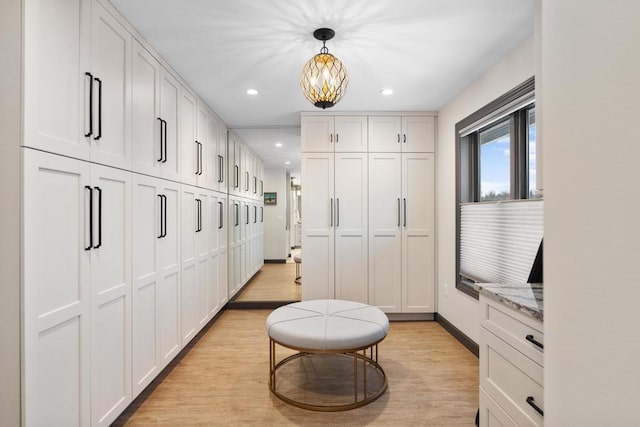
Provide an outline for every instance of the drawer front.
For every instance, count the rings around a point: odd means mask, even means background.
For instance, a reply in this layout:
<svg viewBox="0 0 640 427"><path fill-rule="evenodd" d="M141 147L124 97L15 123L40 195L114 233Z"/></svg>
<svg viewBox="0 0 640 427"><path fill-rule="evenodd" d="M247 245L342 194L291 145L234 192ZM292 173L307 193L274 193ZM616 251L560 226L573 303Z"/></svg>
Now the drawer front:
<svg viewBox="0 0 640 427"><path fill-rule="evenodd" d="M479 425L483 427L519 427L494 400L481 388L480 390L479 403L480 418L479 419Z"/></svg>
<svg viewBox="0 0 640 427"><path fill-rule="evenodd" d="M519 426L543 426L543 418L527 401L527 397L533 397L534 401L539 407L543 409L543 368L524 355L484 328L480 329L480 385Z"/></svg>
<svg viewBox="0 0 640 427"><path fill-rule="evenodd" d="M516 349L530 358L543 367L543 350L537 345L527 339L527 336L544 345L543 325L542 323L528 316L518 312L510 308L481 296L480 300L481 316L481 325Z"/></svg>

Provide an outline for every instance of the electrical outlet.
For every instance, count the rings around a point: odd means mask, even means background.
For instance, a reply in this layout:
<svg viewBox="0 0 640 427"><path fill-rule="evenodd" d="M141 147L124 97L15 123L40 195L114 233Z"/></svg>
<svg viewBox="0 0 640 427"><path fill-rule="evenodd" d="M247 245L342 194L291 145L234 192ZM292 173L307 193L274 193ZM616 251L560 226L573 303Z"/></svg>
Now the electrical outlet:
<svg viewBox="0 0 640 427"><path fill-rule="evenodd" d="M448 291L449 285L445 283L444 286L444 296L446 297L450 296L449 295Z"/></svg>

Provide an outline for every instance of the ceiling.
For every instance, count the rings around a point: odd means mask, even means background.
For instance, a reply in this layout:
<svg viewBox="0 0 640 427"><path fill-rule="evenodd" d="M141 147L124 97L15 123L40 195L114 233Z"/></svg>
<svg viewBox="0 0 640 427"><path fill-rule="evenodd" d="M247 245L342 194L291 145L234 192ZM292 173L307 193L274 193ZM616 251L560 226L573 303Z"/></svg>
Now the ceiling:
<svg viewBox="0 0 640 427"><path fill-rule="evenodd" d="M302 95L299 84L302 67L323 46L311 35L316 28L329 27L336 31L335 38L326 43L329 51L345 63L350 79L347 93L332 111L437 111L509 51L534 32L534 0L188 0L110 0L113 4L231 128L271 167L284 167L299 173L299 113L316 109ZM382 88L393 88L393 95L384 96L379 93ZM252 97L245 93L251 87L260 93ZM277 141L284 143L282 148L274 147Z"/></svg>

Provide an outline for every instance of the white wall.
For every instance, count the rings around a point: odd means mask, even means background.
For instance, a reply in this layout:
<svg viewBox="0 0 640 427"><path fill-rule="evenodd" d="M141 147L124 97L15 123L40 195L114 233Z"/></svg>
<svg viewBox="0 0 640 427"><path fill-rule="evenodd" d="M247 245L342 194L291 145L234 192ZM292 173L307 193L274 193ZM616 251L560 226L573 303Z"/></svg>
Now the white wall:
<svg viewBox="0 0 640 427"><path fill-rule="evenodd" d="M285 260L288 255L288 232L286 229L286 215L287 185L286 170L283 168L265 168L264 173L264 192L277 192L277 205L264 205L264 256L265 260Z"/></svg>
<svg viewBox="0 0 640 427"><path fill-rule="evenodd" d="M0 194L2 198L0 206L0 270L2 274L0 284L0 426L20 426L20 357L21 351L20 332L20 188L17 184L21 179L21 160L20 153L21 131L21 93L20 45L21 29L21 0L3 0L0 4L0 62L2 66L0 81L0 158Z"/></svg>
<svg viewBox="0 0 640 427"><path fill-rule="evenodd" d="M529 78L535 74L534 41L532 35L491 68L479 79L467 87L438 112L437 175L437 261L438 313L448 320L477 343L479 334L478 301L456 290L455 253L455 182L456 176L455 153L455 124L464 118Z"/></svg>
<svg viewBox="0 0 640 427"><path fill-rule="evenodd" d="M542 0L542 63L544 126L545 202L545 250L544 254L545 310L545 426L640 426L640 279L638 265L640 258L640 197L638 193L640 154L640 139L637 127L639 113L638 100L640 93L640 3L636 0L617 0L606 2L587 2L579 0Z"/></svg>

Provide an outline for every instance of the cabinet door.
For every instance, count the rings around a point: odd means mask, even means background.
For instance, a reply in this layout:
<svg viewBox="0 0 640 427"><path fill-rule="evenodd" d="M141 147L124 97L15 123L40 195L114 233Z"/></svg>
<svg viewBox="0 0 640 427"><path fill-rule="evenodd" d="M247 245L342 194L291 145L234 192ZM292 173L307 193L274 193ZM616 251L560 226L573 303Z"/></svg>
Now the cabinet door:
<svg viewBox="0 0 640 427"><path fill-rule="evenodd" d="M131 169L132 161L130 137L130 109L131 101L130 96L131 34L101 5L94 3L93 10L91 48L91 71L94 76L93 88L94 92L93 124L94 134L91 138L91 157L92 161L128 170Z"/></svg>
<svg viewBox="0 0 640 427"><path fill-rule="evenodd" d="M218 203L219 199L222 195L213 191L209 191L202 195L206 198L202 201L206 204L206 214L203 220L204 224L201 233L205 239L201 254L207 265L207 272L208 276L207 285L207 301L208 319L211 319L220 309L219 302L220 300L218 283L220 279L219 264L218 258L220 255L220 235L218 227L220 211Z"/></svg>
<svg viewBox="0 0 640 427"><path fill-rule="evenodd" d="M218 190L219 186L219 169L218 144L218 122L211 113L208 117L209 121L209 138L207 142L205 155L203 162L205 163L204 168L206 172L205 176L205 182L204 187L214 190Z"/></svg>
<svg viewBox="0 0 640 427"><path fill-rule="evenodd" d="M160 311L158 332L159 336L160 362L162 367L166 366L180 350L181 346L180 311L180 232L181 228L180 205L180 185L169 181L159 180L159 193L165 196L164 205L164 238L158 239L159 269L158 307Z"/></svg>
<svg viewBox="0 0 640 427"><path fill-rule="evenodd" d="M24 148L24 215L23 232L24 268L23 272L24 330L24 411L26 423L30 425L90 425L90 420L90 304L89 269L91 244L90 239L89 193L85 187L90 185L90 167L88 163Z"/></svg>
<svg viewBox="0 0 640 427"><path fill-rule="evenodd" d="M402 118L402 129L403 135L402 152L434 153L435 144L435 118L422 116L408 116Z"/></svg>
<svg viewBox="0 0 640 427"><path fill-rule="evenodd" d="M329 298L334 298L335 294L334 285L334 211L335 206L334 185L334 154L319 154L303 154L301 159L302 163L302 178L301 183L305 189L305 195L302 199L302 210L304 214L302 243L304 250L304 258L314 262L302 262L302 274L304 278L302 288L302 300Z"/></svg>
<svg viewBox="0 0 640 427"><path fill-rule="evenodd" d="M196 156L197 174L197 181L199 186L207 187L208 182L208 175L212 172L208 169L210 165L206 160L209 152L210 146L212 140L211 135L210 114L206 105L199 100L197 108L197 130L196 134L197 148Z"/></svg>
<svg viewBox="0 0 640 427"><path fill-rule="evenodd" d="M180 101L180 153L182 165L181 166L181 172L182 182L192 185L196 185L197 181L197 177L196 173L198 172L197 164L198 148L196 142L196 125L197 103L195 96L186 88L182 87Z"/></svg>
<svg viewBox="0 0 640 427"><path fill-rule="evenodd" d="M198 322L196 317L198 300L196 262L197 264L196 247L195 240L198 227L196 193L197 189L194 187L183 185L181 194L182 200L181 213L182 217L181 244L181 314L182 348L196 335Z"/></svg>
<svg viewBox="0 0 640 427"><path fill-rule="evenodd" d="M210 276L209 251L209 234L211 230L209 217L209 191L199 188L196 194L197 208L196 212L197 216L195 234L195 238L197 285L196 284L197 312L198 330L202 329L211 318L210 313L211 288L210 281L216 279Z"/></svg>
<svg viewBox="0 0 640 427"><path fill-rule="evenodd" d="M159 165L162 160L160 156L162 143L161 138L159 114L159 97L160 66L154 57L138 42L134 41L133 46L132 73L132 127L133 171L153 176L159 176Z"/></svg>
<svg viewBox="0 0 640 427"><path fill-rule="evenodd" d="M402 120L401 116L368 116L368 123L369 152L401 152L402 148L401 144Z"/></svg>
<svg viewBox="0 0 640 427"><path fill-rule="evenodd" d="M88 94L90 79L84 75L88 71L88 49L91 0L67 0L53 2L49 0L32 0L24 3L24 145L81 159L90 159L90 139L83 137L89 130L88 118L89 100Z"/></svg>
<svg viewBox="0 0 640 427"><path fill-rule="evenodd" d="M435 189L434 176L434 156L430 154L402 154L402 202L403 206L402 249L402 312L423 312L430 313L435 312L434 239L435 232L434 227L434 193Z"/></svg>
<svg viewBox="0 0 640 427"><path fill-rule="evenodd" d="M387 312L400 313L402 304L401 295L402 246L401 233L402 221L401 202L401 155L397 153L369 153L369 303Z"/></svg>
<svg viewBox="0 0 640 427"><path fill-rule="evenodd" d="M161 276L158 266L158 240L162 239L164 212L158 184L159 180L142 175L134 174L133 183L133 222L132 233L133 267L132 324L132 361L133 397L137 396L153 379L160 371L158 334L160 329L159 320L160 312L157 308L159 301L158 296L161 283Z"/></svg>
<svg viewBox="0 0 640 427"><path fill-rule="evenodd" d="M366 303L368 302L368 235L367 218L368 214L367 191L367 154L341 154L335 153L335 294L335 298Z"/></svg>
<svg viewBox="0 0 640 427"><path fill-rule="evenodd" d="M335 128L334 143L335 152L356 152L367 153L368 137L367 120L367 116L335 116Z"/></svg>
<svg viewBox="0 0 640 427"><path fill-rule="evenodd" d="M301 152L334 152L334 116L301 116Z"/></svg>
<svg viewBox="0 0 640 427"><path fill-rule="evenodd" d="M95 165L92 168L93 201L94 205L94 248L91 252L91 374L92 425L110 425L132 400L131 379L131 190L131 173L113 168Z"/></svg>
<svg viewBox="0 0 640 427"><path fill-rule="evenodd" d="M179 157L180 151L178 144L179 139L178 126L179 116L178 111L180 86L176 79L165 69L161 67L160 92L160 113L159 117L164 120L162 158L160 162L161 168L161 176L164 178L179 181L181 176L180 172L181 160Z"/></svg>
<svg viewBox="0 0 640 427"><path fill-rule="evenodd" d="M220 120L218 123L218 150L219 162L220 162L218 170L219 172L218 176L219 182L218 191L225 192L229 191L228 184L229 180L227 179L228 173L228 164L230 166L227 143L227 129L225 124Z"/></svg>

